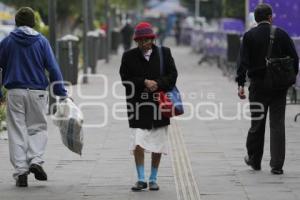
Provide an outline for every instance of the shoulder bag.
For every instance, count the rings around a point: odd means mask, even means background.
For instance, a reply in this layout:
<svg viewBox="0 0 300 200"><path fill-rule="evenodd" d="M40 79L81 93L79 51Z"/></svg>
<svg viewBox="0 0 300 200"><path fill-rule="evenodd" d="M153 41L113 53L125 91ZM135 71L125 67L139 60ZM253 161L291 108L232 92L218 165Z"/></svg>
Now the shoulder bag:
<svg viewBox="0 0 300 200"><path fill-rule="evenodd" d="M162 91L159 91L159 99L158 97L159 108L161 112L164 117L170 118L174 116L182 115L184 112L180 93L176 86L174 86L172 90L166 92ZM160 62L160 72L162 76L164 72L164 65L163 56L162 47L158 47Z"/></svg>
<svg viewBox="0 0 300 200"><path fill-rule="evenodd" d="M287 89L292 85L294 84L296 80L296 76L295 71L293 65L293 59L288 56L287 57L279 58L271 58L273 45L274 43L276 28L275 26L271 26L270 37L270 42L266 59L266 68L264 80L264 85L265 89L270 90L278 90Z"/></svg>

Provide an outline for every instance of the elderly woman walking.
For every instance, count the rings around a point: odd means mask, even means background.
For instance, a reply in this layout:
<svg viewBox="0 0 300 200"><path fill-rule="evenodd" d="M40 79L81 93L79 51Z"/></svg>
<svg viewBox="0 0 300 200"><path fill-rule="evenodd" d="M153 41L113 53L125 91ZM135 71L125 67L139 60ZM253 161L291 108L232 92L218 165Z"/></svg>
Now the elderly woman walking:
<svg viewBox="0 0 300 200"><path fill-rule="evenodd" d="M123 54L120 70L120 75L126 90L127 108L129 122L129 126L131 130L130 141L130 149L134 155L138 179L131 191L139 191L148 188L144 173L144 152L151 152L152 156L151 169L151 173L149 179L149 190L160 190L157 181L157 175L162 153L167 155L167 138L168 126L170 123L170 119L161 115L158 104L157 91L168 91L174 87L177 79L177 71L170 49L166 47L159 47L155 45L156 36L153 31L152 25L146 22L141 22L135 27L134 38L137 44L137 48L131 49ZM160 67L160 61L164 64L162 74Z"/></svg>

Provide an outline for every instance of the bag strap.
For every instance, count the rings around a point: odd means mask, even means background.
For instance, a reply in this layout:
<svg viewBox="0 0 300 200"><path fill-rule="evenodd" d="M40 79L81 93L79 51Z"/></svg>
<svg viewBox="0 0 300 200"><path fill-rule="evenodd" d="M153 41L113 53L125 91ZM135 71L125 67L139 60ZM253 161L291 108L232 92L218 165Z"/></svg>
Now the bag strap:
<svg viewBox="0 0 300 200"><path fill-rule="evenodd" d="M164 71L164 63L163 54L162 47L160 46L158 46L159 57L160 63L160 74L163 75Z"/></svg>
<svg viewBox="0 0 300 200"><path fill-rule="evenodd" d="M276 26L271 25L270 30L270 42L268 47L267 58L266 56L267 63L270 58L272 54L272 50L274 42L276 29Z"/></svg>

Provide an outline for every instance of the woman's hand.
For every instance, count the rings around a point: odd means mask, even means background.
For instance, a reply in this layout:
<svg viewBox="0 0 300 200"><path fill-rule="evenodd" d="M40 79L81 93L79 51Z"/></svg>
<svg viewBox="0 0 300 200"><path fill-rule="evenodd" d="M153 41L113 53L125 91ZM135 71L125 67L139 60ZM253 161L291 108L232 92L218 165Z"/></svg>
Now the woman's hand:
<svg viewBox="0 0 300 200"><path fill-rule="evenodd" d="M158 85L156 81L152 80L150 80L146 79L144 83L145 83L146 88L152 92L156 91L158 89Z"/></svg>

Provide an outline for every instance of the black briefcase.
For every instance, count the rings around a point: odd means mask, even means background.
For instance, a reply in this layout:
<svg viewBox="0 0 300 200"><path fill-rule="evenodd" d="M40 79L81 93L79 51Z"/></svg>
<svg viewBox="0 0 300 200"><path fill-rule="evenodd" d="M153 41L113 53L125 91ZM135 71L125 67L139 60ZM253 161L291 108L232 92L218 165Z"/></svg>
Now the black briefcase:
<svg viewBox="0 0 300 200"><path fill-rule="evenodd" d="M295 83L296 79L296 75L293 64L294 60L288 56L283 58L270 58L270 57L272 53L272 47L274 42L276 27L272 25L270 33L270 44L268 50L268 54L266 58L266 68L264 80L264 88L268 90L279 90L286 89L293 85Z"/></svg>
<svg viewBox="0 0 300 200"><path fill-rule="evenodd" d="M289 57L284 57L286 58L274 58L270 59L267 61L267 65L265 77L265 87L266 89L275 90L286 89L293 85L295 83L296 79L296 74L293 65L293 59Z"/></svg>

